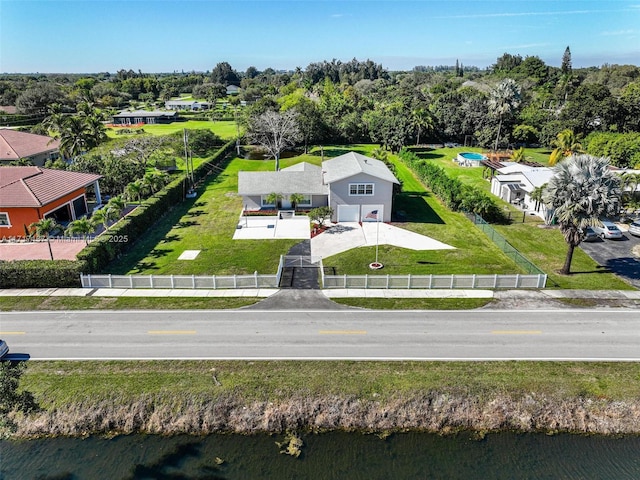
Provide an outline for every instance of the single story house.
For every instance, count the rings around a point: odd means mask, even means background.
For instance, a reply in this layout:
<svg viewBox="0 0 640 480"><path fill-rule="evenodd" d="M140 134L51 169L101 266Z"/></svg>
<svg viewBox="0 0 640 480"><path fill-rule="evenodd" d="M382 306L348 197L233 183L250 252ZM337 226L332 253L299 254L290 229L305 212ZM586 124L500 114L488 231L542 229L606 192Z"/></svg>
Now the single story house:
<svg viewBox="0 0 640 480"><path fill-rule="evenodd" d="M28 225L44 218L53 218L59 223L64 224L88 214L87 189L92 186L97 203L101 203L99 180L103 176L94 174L49 169L33 166L0 167L0 237L23 237L28 235Z"/></svg>
<svg viewBox="0 0 640 480"><path fill-rule="evenodd" d="M316 166L303 162L276 172L239 172L238 185L238 192L243 198L243 203L246 210L258 210L262 208L291 208L290 195L296 192L305 198L297 207L312 208L329 205L334 211L331 221L336 222L379 221L390 222L394 184L400 183L383 162L354 152L350 152L323 162L321 167ZM281 205L273 205L268 198L272 192L282 195Z"/></svg>
<svg viewBox="0 0 640 480"><path fill-rule="evenodd" d="M550 180L554 173L553 168L529 166L525 164L513 162L500 162L500 166L496 166L494 174L491 180L491 193L508 202L514 204L521 206L523 209L533 211L544 220L547 215L547 208L543 203L534 201L530 196L534 189L544 186Z"/></svg>
<svg viewBox="0 0 640 480"><path fill-rule="evenodd" d="M111 124L120 125L151 124L166 124L178 120L178 114L175 110L170 112L164 111L148 111L140 110L138 111L123 111L113 116Z"/></svg>
<svg viewBox="0 0 640 480"><path fill-rule="evenodd" d="M39 135L10 129L2 128L0 131L0 165L20 160L27 160L37 166L43 166L46 161L56 159L60 156L59 151L60 140L43 135Z"/></svg>
<svg viewBox="0 0 640 480"><path fill-rule="evenodd" d="M165 102L165 107L167 110L184 111L193 111L208 110L212 107L210 102L202 102L194 100L171 100Z"/></svg>

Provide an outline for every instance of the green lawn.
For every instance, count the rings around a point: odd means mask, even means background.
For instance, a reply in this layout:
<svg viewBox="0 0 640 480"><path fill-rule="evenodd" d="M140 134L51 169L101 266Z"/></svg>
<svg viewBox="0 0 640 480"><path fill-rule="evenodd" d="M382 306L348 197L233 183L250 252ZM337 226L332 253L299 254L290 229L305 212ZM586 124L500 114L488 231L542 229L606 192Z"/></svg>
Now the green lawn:
<svg viewBox="0 0 640 480"><path fill-rule="evenodd" d="M131 251L109 266L108 272L116 274L134 273L153 274L247 274L256 272L269 274L276 273L280 255L286 253L298 240L232 240L242 207L241 199L237 194L237 175L240 170L268 170L274 168L274 161L252 160L233 158L226 166L224 172L200 189L198 197L188 200L177 206L148 231L144 239L140 239ZM178 256L185 250L202 250L197 258L190 261L179 261ZM294 162L285 158L281 163L284 167Z"/></svg>
<svg viewBox="0 0 640 480"><path fill-rule="evenodd" d="M464 393L479 398L490 398L504 394L517 398L534 393L560 399L581 397L617 400L635 400L640 394L640 363L536 362L444 362L272 361L152 361L140 362L118 361L101 362L93 361L77 362L44 361L30 362L20 387L35 394L37 401L45 408L67 408L76 402L92 398L95 403L137 401L141 395L184 401L204 395L210 398L232 393L247 401L271 401L304 395L338 395L381 400L422 392ZM212 371L221 384L217 386L212 382Z"/></svg>
<svg viewBox="0 0 640 480"><path fill-rule="evenodd" d="M165 135L188 129L209 129L221 138L227 140L234 138L237 134L236 123L232 121L204 121L190 120L183 122L175 122L168 124L145 125L142 127L146 133L154 135ZM123 135L116 135L117 128L107 128L107 135L111 138L122 138ZM125 134L124 137L129 136Z"/></svg>

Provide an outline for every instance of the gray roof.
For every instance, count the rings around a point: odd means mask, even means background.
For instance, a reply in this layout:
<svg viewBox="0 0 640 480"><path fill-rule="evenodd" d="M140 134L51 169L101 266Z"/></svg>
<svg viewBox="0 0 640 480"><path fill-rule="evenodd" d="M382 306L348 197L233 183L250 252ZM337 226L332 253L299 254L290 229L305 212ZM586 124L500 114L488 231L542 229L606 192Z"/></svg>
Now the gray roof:
<svg viewBox="0 0 640 480"><path fill-rule="evenodd" d="M319 167L306 162L302 162L279 171L265 172L251 172L241 171L238 175L238 193L241 195L262 195L272 193L290 194L295 193L303 194L328 195L328 190L327 186L322 184L322 169Z"/></svg>
<svg viewBox="0 0 640 480"><path fill-rule="evenodd" d="M158 117L167 116L172 117L177 116L177 112L155 111L150 111L139 110L135 111L123 111L113 116L113 118L134 117Z"/></svg>
<svg viewBox="0 0 640 480"><path fill-rule="evenodd" d="M384 180L394 183L399 184L399 182L386 165L382 161L375 159L353 152L352 151L327 161L323 162L324 178L325 183L330 184L353 176L362 173Z"/></svg>

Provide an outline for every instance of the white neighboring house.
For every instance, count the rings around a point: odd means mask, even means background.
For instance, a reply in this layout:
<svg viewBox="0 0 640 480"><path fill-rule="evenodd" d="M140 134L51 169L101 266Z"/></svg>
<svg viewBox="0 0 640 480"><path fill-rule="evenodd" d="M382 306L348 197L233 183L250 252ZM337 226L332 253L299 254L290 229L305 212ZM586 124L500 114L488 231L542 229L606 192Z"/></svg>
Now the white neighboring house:
<svg viewBox="0 0 640 480"><path fill-rule="evenodd" d="M540 187L548 183L554 173L552 168L546 167L534 167L527 165L514 162L500 162L502 167L495 170L496 175L491 179L491 193L508 202L519 206L524 210L534 212L543 219L547 219L548 214L546 206L541 202L537 202L531 198L531 194L535 188Z"/></svg>
<svg viewBox="0 0 640 480"><path fill-rule="evenodd" d="M209 110L211 107L211 103L206 101L202 102L194 100L170 100L165 102L165 107L167 110L182 111L192 111Z"/></svg>
<svg viewBox="0 0 640 480"><path fill-rule="evenodd" d="M238 183L238 192L243 198L243 205L249 210L283 208L291 208L290 195L296 193L303 195L304 201L296 206L304 208L313 208L330 205L334 212L331 220L337 222L380 221L387 222L391 221L393 190L394 184L400 184L384 162L353 152L349 152L333 159L324 161L320 167L303 162L276 172L239 172ZM280 205L274 205L266 199L272 193L282 194Z"/></svg>

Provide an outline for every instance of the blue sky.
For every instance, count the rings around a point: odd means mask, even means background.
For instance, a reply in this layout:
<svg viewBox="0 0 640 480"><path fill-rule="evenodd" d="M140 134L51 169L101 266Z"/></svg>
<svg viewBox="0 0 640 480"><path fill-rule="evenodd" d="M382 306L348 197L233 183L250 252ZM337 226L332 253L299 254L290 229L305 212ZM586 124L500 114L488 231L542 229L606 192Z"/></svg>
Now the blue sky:
<svg viewBox="0 0 640 480"><path fill-rule="evenodd" d="M247 67L284 69L305 68L309 63L326 60L370 59L390 70L408 70L417 65L453 65L458 58L464 65L489 66L503 53L538 56L550 65L559 66L565 47L570 45L574 67L599 66L605 63L640 65L640 0L504 0L484 1L462 0L295 1L247 0L130 0L126 1L88 0L58 1L0 0L0 72L83 73L133 69L145 72L210 71L218 62L227 61L237 70L244 71Z"/></svg>

